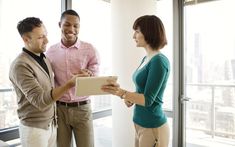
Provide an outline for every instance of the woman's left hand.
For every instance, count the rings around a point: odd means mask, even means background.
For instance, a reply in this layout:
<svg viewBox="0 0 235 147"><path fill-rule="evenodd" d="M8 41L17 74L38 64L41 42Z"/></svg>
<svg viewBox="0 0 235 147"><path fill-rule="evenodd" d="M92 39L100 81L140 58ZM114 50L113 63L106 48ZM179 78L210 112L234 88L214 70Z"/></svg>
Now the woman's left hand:
<svg viewBox="0 0 235 147"><path fill-rule="evenodd" d="M120 86L116 81L112 80L107 80L107 84L102 86L101 89L104 91L114 95L121 96L123 94L124 90L121 89Z"/></svg>

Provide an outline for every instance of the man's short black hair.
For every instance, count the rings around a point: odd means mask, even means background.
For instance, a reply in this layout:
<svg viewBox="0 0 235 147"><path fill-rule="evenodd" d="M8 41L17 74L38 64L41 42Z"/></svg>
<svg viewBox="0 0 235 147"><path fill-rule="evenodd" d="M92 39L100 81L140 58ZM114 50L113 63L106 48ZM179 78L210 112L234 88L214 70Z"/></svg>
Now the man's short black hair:
<svg viewBox="0 0 235 147"><path fill-rule="evenodd" d="M66 15L72 15L77 16L80 20L80 17L77 12L71 9L69 10L67 10L62 13L61 16L60 20L62 20L65 16Z"/></svg>
<svg viewBox="0 0 235 147"><path fill-rule="evenodd" d="M34 17L28 17L18 22L17 27L18 31L21 36L25 34L26 33L31 32L35 27L39 27L41 26L43 22L38 18Z"/></svg>

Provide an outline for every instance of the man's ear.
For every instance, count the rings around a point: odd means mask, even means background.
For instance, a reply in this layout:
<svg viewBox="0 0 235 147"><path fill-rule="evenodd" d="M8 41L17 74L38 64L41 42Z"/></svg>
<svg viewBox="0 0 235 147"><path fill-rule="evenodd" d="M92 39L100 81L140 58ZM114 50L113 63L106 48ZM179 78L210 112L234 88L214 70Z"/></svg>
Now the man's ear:
<svg viewBox="0 0 235 147"><path fill-rule="evenodd" d="M61 22L58 23L58 24L61 29Z"/></svg>
<svg viewBox="0 0 235 147"><path fill-rule="evenodd" d="M25 43L27 43L29 40L29 36L24 34L23 36L22 34L22 38Z"/></svg>

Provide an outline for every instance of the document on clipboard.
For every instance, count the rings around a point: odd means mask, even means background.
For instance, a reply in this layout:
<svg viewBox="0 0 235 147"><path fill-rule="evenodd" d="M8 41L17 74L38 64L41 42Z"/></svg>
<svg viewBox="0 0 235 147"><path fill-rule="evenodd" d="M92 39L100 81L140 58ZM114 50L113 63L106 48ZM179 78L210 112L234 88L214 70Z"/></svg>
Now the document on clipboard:
<svg viewBox="0 0 235 147"><path fill-rule="evenodd" d="M108 84L107 83L107 81L108 79L113 80L117 80L118 77L116 76L100 76L98 77L80 77L76 78L75 93L76 96L86 96L97 95L101 95L110 94L106 92L105 92L101 90L102 85Z"/></svg>

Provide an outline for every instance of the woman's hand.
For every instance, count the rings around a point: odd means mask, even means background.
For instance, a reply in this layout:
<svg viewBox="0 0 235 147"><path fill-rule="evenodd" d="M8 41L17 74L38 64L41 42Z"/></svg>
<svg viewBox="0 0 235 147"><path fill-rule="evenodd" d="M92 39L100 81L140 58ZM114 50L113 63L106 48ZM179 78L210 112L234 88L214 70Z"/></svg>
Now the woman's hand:
<svg viewBox="0 0 235 147"><path fill-rule="evenodd" d="M127 107L131 107L134 103L124 98L126 98L127 91L123 89L120 88L120 86L116 81L112 80L108 80L107 82L109 82L105 85L103 85L101 89L104 91L114 95L118 96L122 99L124 99L124 102Z"/></svg>
<svg viewBox="0 0 235 147"><path fill-rule="evenodd" d="M132 106L133 104L133 103L125 99L124 98L124 102L128 108Z"/></svg>
<svg viewBox="0 0 235 147"><path fill-rule="evenodd" d="M122 97L122 95L125 91L122 89L121 89L119 84L114 80L107 80L107 84L102 86L101 89L104 91L109 93L120 97L121 95Z"/></svg>

